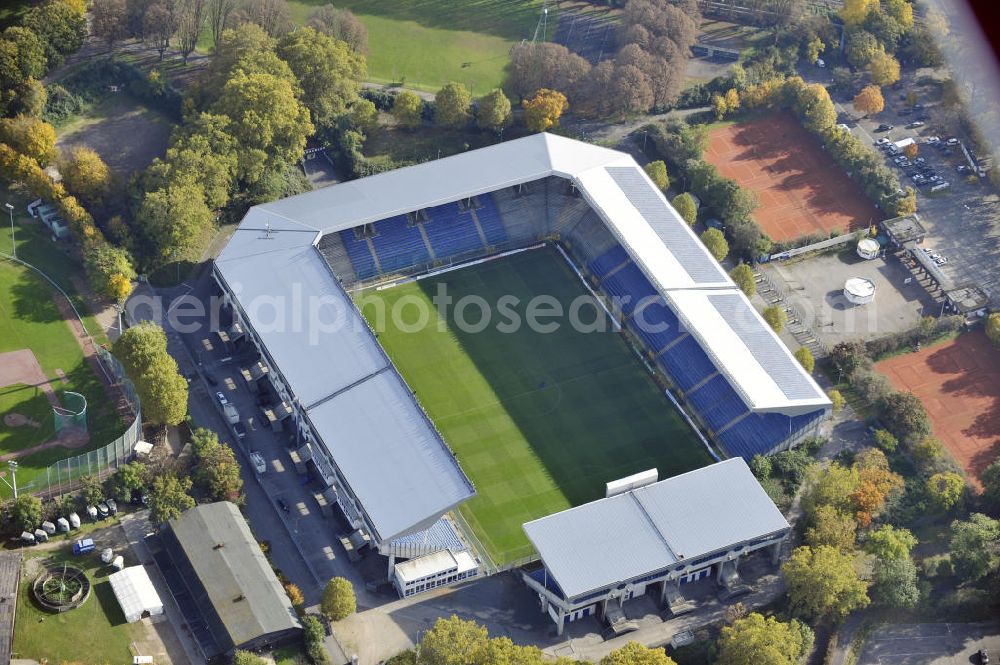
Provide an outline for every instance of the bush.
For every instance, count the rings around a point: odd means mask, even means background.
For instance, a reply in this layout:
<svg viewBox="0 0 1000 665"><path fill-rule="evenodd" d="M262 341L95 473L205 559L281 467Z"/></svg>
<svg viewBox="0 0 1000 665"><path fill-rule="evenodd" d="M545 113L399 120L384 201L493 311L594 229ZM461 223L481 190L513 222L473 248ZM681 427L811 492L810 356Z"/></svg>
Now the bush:
<svg viewBox="0 0 1000 665"><path fill-rule="evenodd" d="M986 333L990 340L996 345L1000 345L1000 312L995 312L990 314L986 323Z"/></svg>
<svg viewBox="0 0 1000 665"><path fill-rule="evenodd" d="M773 466L770 457L758 454L753 456L748 465L754 475L759 481L770 477L771 475Z"/></svg>
<svg viewBox="0 0 1000 665"><path fill-rule="evenodd" d="M835 414L840 412L843 408L845 404L845 400L841 392L836 389L830 389L827 393L828 397L831 401L832 405L832 412Z"/></svg>
<svg viewBox="0 0 1000 665"><path fill-rule="evenodd" d="M806 347L800 347L794 354L796 358L808 373L812 373L815 366L815 360L810 350Z"/></svg>
<svg viewBox="0 0 1000 665"><path fill-rule="evenodd" d="M326 635L325 630L320 620L316 617L312 615L308 615L302 618L301 622L303 629L303 637L306 654L312 665L328 665L329 659L324 644Z"/></svg>
<svg viewBox="0 0 1000 665"><path fill-rule="evenodd" d="M48 98L42 115L43 119L54 125L60 125L73 117L83 113L87 106L87 102L82 96L72 93L60 84L53 84L47 88Z"/></svg>
<svg viewBox="0 0 1000 665"><path fill-rule="evenodd" d="M752 270L748 264L741 263L730 271L730 276L737 285L745 294L749 298L753 297L756 292L756 284Z"/></svg>
<svg viewBox="0 0 1000 665"><path fill-rule="evenodd" d="M894 452L898 446L898 439L885 429L877 429L874 434L874 440L877 447L882 450L888 453Z"/></svg>
<svg viewBox="0 0 1000 665"><path fill-rule="evenodd" d="M765 320L776 333L782 332L787 322L787 314L780 306L772 305L767 307L763 310L762 315Z"/></svg>
<svg viewBox="0 0 1000 665"><path fill-rule="evenodd" d="M729 247L727 242L721 231L717 229L711 228L701 234L701 239L710 253L714 256L716 260L721 262L729 254Z"/></svg>
<svg viewBox="0 0 1000 665"><path fill-rule="evenodd" d="M919 398L908 392L890 392L881 399L878 405L881 420L887 430L899 440L905 442L913 443L928 435L931 431L930 423L925 409Z"/></svg>
<svg viewBox="0 0 1000 665"><path fill-rule="evenodd" d="M773 473L781 479L786 490L792 495L803 482L812 460L808 452L801 448L781 452L771 456Z"/></svg>

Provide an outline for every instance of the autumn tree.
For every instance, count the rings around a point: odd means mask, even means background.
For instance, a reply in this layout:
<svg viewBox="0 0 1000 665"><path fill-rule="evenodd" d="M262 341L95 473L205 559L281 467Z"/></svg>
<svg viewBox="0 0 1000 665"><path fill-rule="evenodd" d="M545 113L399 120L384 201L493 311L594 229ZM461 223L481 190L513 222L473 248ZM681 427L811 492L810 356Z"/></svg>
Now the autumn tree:
<svg viewBox="0 0 1000 665"><path fill-rule="evenodd" d="M367 99L358 98L351 106L350 113L350 118L351 126L366 134L374 130L378 124L378 111L374 103Z"/></svg>
<svg viewBox="0 0 1000 665"><path fill-rule="evenodd" d="M900 74L900 64L894 57L884 52L879 52L871 60L868 65L872 83L877 86L883 86L892 84L899 80Z"/></svg>
<svg viewBox="0 0 1000 665"><path fill-rule="evenodd" d="M336 7L331 3L318 8L311 13L306 25L347 44L355 53L364 54L368 52L368 34L367 29L364 25L350 10Z"/></svg>
<svg viewBox="0 0 1000 665"><path fill-rule="evenodd" d="M735 282L748 298L752 298L756 292L756 283L752 268L747 264L741 263L730 271L729 276Z"/></svg>
<svg viewBox="0 0 1000 665"><path fill-rule="evenodd" d="M854 610L868 606L867 584L858 577L850 555L842 553L830 546L821 546L814 548L803 546L794 550L790 558L782 567L791 609L794 614L809 618L819 619L827 617L842 618Z"/></svg>
<svg viewBox="0 0 1000 665"><path fill-rule="evenodd" d="M468 89L460 83L454 82L449 82L438 91L434 98L435 119L438 124L448 127L461 128L468 124L471 118L470 110L472 101L472 96Z"/></svg>
<svg viewBox="0 0 1000 665"><path fill-rule="evenodd" d="M994 312L989 315L986 322L985 331L988 338L996 345L1000 345L1000 312Z"/></svg>
<svg viewBox="0 0 1000 665"><path fill-rule="evenodd" d="M478 103L477 124L481 129L487 129L499 133L512 123L512 109L510 101L500 88L496 88L481 98Z"/></svg>
<svg viewBox="0 0 1000 665"><path fill-rule="evenodd" d="M26 13L22 22L23 26L38 36L44 45L49 66L53 67L62 63L65 56L78 50L82 45L87 33L86 19L83 14L61 0L48 0L42 4L35 6Z"/></svg>
<svg viewBox="0 0 1000 665"><path fill-rule="evenodd" d="M199 427L192 436L198 441L196 446L193 440L192 447L196 463L192 476L195 483L201 487L216 501L229 501L239 504L243 503L243 483L240 473L240 468L232 448L219 441L215 432Z"/></svg>
<svg viewBox="0 0 1000 665"><path fill-rule="evenodd" d="M714 228L710 228L703 232L700 237L703 243L716 260L721 262L729 254L729 245L721 231Z"/></svg>
<svg viewBox="0 0 1000 665"><path fill-rule="evenodd" d="M651 648L634 641L629 641L626 645L611 652L599 661L599 665L676 665L675 661L667 655L663 647Z"/></svg>
<svg viewBox="0 0 1000 665"><path fill-rule="evenodd" d="M980 478L983 488L983 496L988 503L994 507L1000 507L1000 457L998 457L981 473Z"/></svg>
<svg viewBox="0 0 1000 665"><path fill-rule="evenodd" d="M764 319L776 333L782 332L787 322L787 314L781 306L777 305L770 305L763 310L762 315Z"/></svg>
<svg viewBox="0 0 1000 665"><path fill-rule="evenodd" d="M920 592L917 582L917 570L913 561L908 557L900 558L876 559L872 572L871 596L877 604L898 608L912 608L919 602Z"/></svg>
<svg viewBox="0 0 1000 665"><path fill-rule="evenodd" d="M855 30L850 33L847 39L845 50L845 54L850 64L859 69L866 67L878 54L884 51L883 46L873 34L865 30Z"/></svg>
<svg viewBox="0 0 1000 665"><path fill-rule="evenodd" d="M127 9L125 0L93 0L91 4L91 19L90 26L91 34L107 44L108 50L113 52L115 43L127 36Z"/></svg>
<svg viewBox="0 0 1000 665"><path fill-rule="evenodd" d="M523 101L541 89L560 90L569 94L578 89L591 69L590 63L580 56L568 50L565 46L551 42L530 42L524 41L511 48L509 71L506 87Z"/></svg>
<svg viewBox="0 0 1000 665"><path fill-rule="evenodd" d="M911 442L919 440L928 435L931 430L930 423L923 405L919 398L908 392L892 392L882 398L879 405L880 419L887 430L903 442Z"/></svg>
<svg viewBox="0 0 1000 665"><path fill-rule="evenodd" d="M291 604L297 609L302 607L305 601L304 596L300 588L296 585L289 582L284 585L285 590Z"/></svg>
<svg viewBox="0 0 1000 665"><path fill-rule="evenodd" d="M0 82L4 88L11 89L22 86L28 79L41 79L46 73L48 68L45 42L33 31L23 26L12 26L5 29L0 36Z"/></svg>
<svg viewBox="0 0 1000 665"><path fill-rule="evenodd" d="M147 7L143 19L143 37L159 52L159 59L162 61L177 28L177 17L171 3L166 0L160 0Z"/></svg>
<svg viewBox="0 0 1000 665"><path fill-rule="evenodd" d="M965 520L957 520L951 523L950 554L956 573L968 581L974 582L1000 570L1000 522L980 513L974 513Z"/></svg>
<svg viewBox="0 0 1000 665"><path fill-rule="evenodd" d="M273 37L278 37L291 31L294 26L291 17L289 3L285 0L244 0L240 9L240 15L242 20L251 22L263 28L266 33Z"/></svg>
<svg viewBox="0 0 1000 665"><path fill-rule="evenodd" d="M176 14L176 31L179 49L186 64L190 55L195 49L200 38L206 22L209 0L176 0L175 10Z"/></svg>
<svg viewBox="0 0 1000 665"><path fill-rule="evenodd" d="M772 616L767 618L755 612L733 622L731 626L723 627L717 644L718 656L716 662L720 665L797 665L802 657L811 651L813 640L813 631L807 626L797 621L781 622Z"/></svg>
<svg viewBox="0 0 1000 665"><path fill-rule="evenodd" d="M239 0L208 0L207 7L207 21L211 32L213 43L218 53L223 34L230 26L233 16L239 5Z"/></svg>
<svg viewBox="0 0 1000 665"><path fill-rule="evenodd" d="M865 540L864 547L865 551L881 559L894 559L909 558L911 550L915 547L918 541L908 529L895 527L889 524L885 524L871 531Z"/></svg>
<svg viewBox="0 0 1000 665"><path fill-rule="evenodd" d="M38 118L22 114L12 118L5 118L0 121L0 142L5 143L21 154L37 161L40 165L45 166L55 154L56 133L52 125Z"/></svg>
<svg viewBox="0 0 1000 665"><path fill-rule="evenodd" d="M798 349L794 354L796 358L808 373L812 373L815 366L815 360L812 353L807 347L803 346Z"/></svg>
<svg viewBox="0 0 1000 665"><path fill-rule="evenodd" d="M213 216L206 204L203 187L192 183L182 182L149 192L144 195L137 217L141 225L140 230L148 242L157 264L163 265L168 261L188 256L198 249L214 223Z"/></svg>
<svg viewBox="0 0 1000 665"><path fill-rule="evenodd" d="M298 99L298 88L294 78L266 71L255 70L250 63L238 66L227 82L214 106L214 112L229 118L228 131L236 141L240 178L249 183L257 183L266 173L280 172L302 159L307 138L315 131L309 117L309 111Z"/></svg>
<svg viewBox="0 0 1000 665"><path fill-rule="evenodd" d="M566 96L558 91L543 88L538 90L536 94L530 99L525 100L522 104L525 111L525 123L529 130L536 132L543 132L558 126L560 117L568 108Z"/></svg>
<svg viewBox="0 0 1000 665"><path fill-rule="evenodd" d="M63 182L69 192L75 195L88 205L99 206L110 191L111 183L111 171L96 151L85 146L77 146L72 149L68 158L60 166L60 172L63 178Z"/></svg>
<svg viewBox="0 0 1000 665"><path fill-rule="evenodd" d="M421 98L414 93L409 91L404 91L397 95L394 101L391 112L397 123L404 127L411 128L419 126L422 120L423 104Z"/></svg>
<svg viewBox="0 0 1000 665"><path fill-rule="evenodd" d="M154 476L150 486L149 497L150 521L153 525L158 525L175 518L195 505L194 499L189 495L192 485L191 479L186 477L179 477L171 472L158 474Z"/></svg>
<svg viewBox="0 0 1000 665"><path fill-rule="evenodd" d="M903 196L897 198L895 205L895 215L902 216L911 215L917 211L917 201L915 188L910 187L906 187Z"/></svg>
<svg viewBox="0 0 1000 665"><path fill-rule="evenodd" d="M657 160L649 163L644 167L646 173L657 187L662 191L666 191L670 183L665 163L661 160Z"/></svg>
<svg viewBox="0 0 1000 665"><path fill-rule="evenodd" d="M818 547L824 545L832 547L843 552L850 552L854 550L856 541L857 524L852 517L843 513L831 505L821 505L812 516L812 525L806 530L805 539L806 543L813 547Z"/></svg>
<svg viewBox="0 0 1000 665"><path fill-rule="evenodd" d="M309 109L313 123L322 126L329 126L336 116L342 115L356 98L360 89L360 83L366 75L365 59L349 48L347 44L306 26L287 34L278 41L277 54L287 62L302 88L302 103Z"/></svg>
<svg viewBox="0 0 1000 665"><path fill-rule="evenodd" d="M827 391L827 395L832 404L831 408L833 413L836 414L843 410L845 404L845 400L841 392L836 389L831 389Z"/></svg>
<svg viewBox="0 0 1000 665"><path fill-rule="evenodd" d="M673 207L681 217L687 222L689 226L693 226L697 220L698 209L694 199L690 193L685 192L675 196L671 203Z"/></svg>
<svg viewBox="0 0 1000 665"><path fill-rule="evenodd" d="M934 474L927 478L925 485L925 490L930 504L942 513L947 513L959 505L962 500L965 489L965 481L962 476L952 471L946 471Z"/></svg>
<svg viewBox="0 0 1000 665"><path fill-rule="evenodd" d="M842 8L839 13L841 18L847 26L854 26L859 25L867 19L870 13L879 9L879 0L845 0Z"/></svg>
<svg viewBox="0 0 1000 665"><path fill-rule="evenodd" d="M339 621L353 614L356 610L356 601L353 587L349 581L342 577L333 577L327 584L323 592L321 603L321 612L332 621Z"/></svg>
<svg viewBox="0 0 1000 665"><path fill-rule="evenodd" d="M131 291L131 281L137 277L127 250L120 247L116 247L106 243L98 243L83 255L84 265L89 283L101 294L120 304L125 300ZM121 279L125 279L125 284L121 284Z"/></svg>
<svg viewBox="0 0 1000 665"><path fill-rule="evenodd" d="M38 497L23 491L13 503L11 510L11 516L15 524L24 531L33 533L38 527L42 520L43 510L41 501Z"/></svg>

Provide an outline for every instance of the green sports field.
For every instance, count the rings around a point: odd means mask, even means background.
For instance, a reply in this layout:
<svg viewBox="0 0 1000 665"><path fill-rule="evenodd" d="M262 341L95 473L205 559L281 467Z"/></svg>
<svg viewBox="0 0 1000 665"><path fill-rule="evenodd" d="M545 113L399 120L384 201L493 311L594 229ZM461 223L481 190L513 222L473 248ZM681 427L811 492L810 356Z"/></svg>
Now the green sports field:
<svg viewBox="0 0 1000 665"><path fill-rule="evenodd" d="M524 320L529 301L536 296L552 296L565 306L587 291L554 249L527 252L378 292L365 292L358 302L386 349L475 484L478 496L462 506L462 512L496 563L505 563L532 552L521 527L524 522L602 497L605 483L655 466L662 479L710 463L708 453L617 332L578 332L564 319L556 332L537 332L523 325L518 332L503 332L495 325L503 319L494 311L493 323L481 332L463 332L457 325L453 306L443 319L430 300L442 284L456 303L465 296L480 296L494 307L504 295L520 299L512 309ZM408 304L398 308L404 325L379 325L377 312L382 305L388 313L401 301ZM416 331L402 331L417 320L415 301L425 304L429 322ZM466 308L465 322L479 321L478 307ZM584 308L583 322L594 321L593 308Z"/></svg>

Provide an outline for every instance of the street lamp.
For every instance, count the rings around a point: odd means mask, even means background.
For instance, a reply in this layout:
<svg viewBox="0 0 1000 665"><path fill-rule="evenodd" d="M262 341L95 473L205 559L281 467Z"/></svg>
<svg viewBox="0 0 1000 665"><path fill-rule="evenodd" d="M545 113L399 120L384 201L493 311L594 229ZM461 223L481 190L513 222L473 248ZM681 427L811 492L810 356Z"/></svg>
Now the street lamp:
<svg viewBox="0 0 1000 665"><path fill-rule="evenodd" d="M11 475L11 482L7 482L6 478L0 478L12 491L15 501L18 497L16 477L16 471L18 467L18 463L11 459L8 464Z"/></svg>
<svg viewBox="0 0 1000 665"><path fill-rule="evenodd" d="M12 250L12 254L15 259L17 258L16 253L16 244L14 232L14 220L13 216L14 206L9 202L4 205L9 210L11 228Z"/></svg>

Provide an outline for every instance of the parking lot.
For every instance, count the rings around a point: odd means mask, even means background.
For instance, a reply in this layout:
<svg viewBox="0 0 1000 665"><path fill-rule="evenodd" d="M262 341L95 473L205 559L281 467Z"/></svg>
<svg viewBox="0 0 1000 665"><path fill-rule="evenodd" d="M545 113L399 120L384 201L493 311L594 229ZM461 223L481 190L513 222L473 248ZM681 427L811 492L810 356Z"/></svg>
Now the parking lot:
<svg viewBox="0 0 1000 665"><path fill-rule="evenodd" d="M969 166L958 143L966 138L946 133L942 128L943 111L930 86L917 85L913 73L906 73L902 82L894 88L885 88L885 110L872 118L858 118L846 96L833 97L841 121L848 124L851 131L869 145L875 145L881 138L895 143L912 137L918 146L917 159L924 159L919 165L912 159L909 166L899 166L892 161L897 156L885 151L886 162L895 172L903 186L912 186L917 190L918 212L928 232L924 244L944 259L940 269L958 286L973 284L983 287L995 302L1000 301L1000 200L987 180L981 180L967 171L960 173L958 167ZM913 181L915 175L941 178L933 183ZM906 98L910 92L915 93L916 103L911 109ZM950 186L932 193L931 187L946 181ZM877 132L880 125L891 125L892 129ZM916 121L924 124L916 127L912 126ZM828 80L819 75L814 80ZM927 142L935 136L940 140Z"/></svg>
<svg viewBox="0 0 1000 665"><path fill-rule="evenodd" d="M883 626L875 630L865 643L858 661L859 665L979 665L978 650L987 647L992 663L1000 654L1000 624L994 623L977 624L903 624Z"/></svg>

